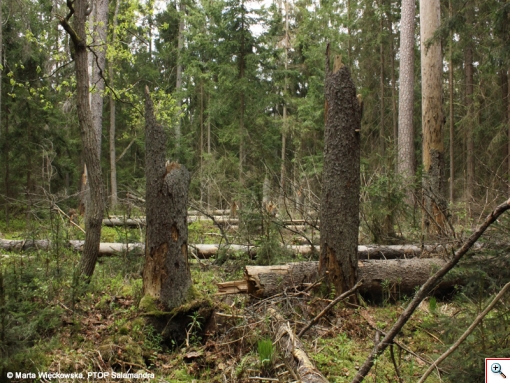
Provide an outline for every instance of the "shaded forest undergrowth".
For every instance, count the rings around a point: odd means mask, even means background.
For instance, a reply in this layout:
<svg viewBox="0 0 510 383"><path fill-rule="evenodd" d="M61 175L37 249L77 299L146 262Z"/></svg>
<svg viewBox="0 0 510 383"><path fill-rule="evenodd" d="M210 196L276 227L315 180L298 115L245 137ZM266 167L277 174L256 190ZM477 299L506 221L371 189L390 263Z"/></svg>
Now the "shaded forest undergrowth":
<svg viewBox="0 0 510 383"><path fill-rule="evenodd" d="M275 307L282 313L296 333L321 311L330 301L323 292L304 293L295 291L290 286L283 295L261 300L242 295L216 295L216 283L242 278L244 266L258 261L243 253L228 254L214 260L192 260L191 265L196 301L209 301L214 310L202 311L191 303L184 319L185 331L173 340L163 341L159 332L144 320L144 310L141 306L143 257L129 253L100 259L90 286L84 286L73 277L80 255L62 246L49 251L3 254L1 259L0 328L1 379L5 379L6 372L46 372L75 373L104 372L153 373L155 378L146 380L176 382L253 382L255 378L268 378L272 381L291 382L296 380L280 358L275 345L275 330L267 312L269 307ZM457 289L452 297L432 297L423 303L398 337L395 345L378 359L366 381L380 382L416 382L432 361L445 351L464 331L509 278L508 270L507 249L486 251L481 255L498 256L501 273L497 279L482 266L470 283ZM307 352L320 371L332 382L350 382L373 347L377 329L383 332L391 327L412 297L392 294L388 291L377 303L361 296L359 307L341 302L302 338ZM440 365L440 379L437 373L428 378L427 382L478 382L484 375L484 357L508 357L510 353L510 301L505 297L452 356ZM271 262L285 262L290 260L277 258ZM264 247L270 252L271 242ZM191 228L190 236L198 234Z"/></svg>

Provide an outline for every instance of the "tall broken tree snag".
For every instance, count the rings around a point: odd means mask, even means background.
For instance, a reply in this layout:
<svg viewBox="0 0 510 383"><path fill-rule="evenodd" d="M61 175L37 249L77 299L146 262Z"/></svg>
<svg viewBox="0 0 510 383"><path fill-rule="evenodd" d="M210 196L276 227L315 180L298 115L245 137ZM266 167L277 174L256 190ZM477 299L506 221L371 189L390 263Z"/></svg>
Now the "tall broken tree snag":
<svg viewBox="0 0 510 383"><path fill-rule="evenodd" d="M187 215L188 189L190 181L190 175L185 167L175 162L166 162L165 158L167 137L163 127L156 121L153 105L148 88L146 88L145 114L146 124L146 228L145 264L143 272L143 294L159 301L168 309L176 307L183 303L187 297L192 284L190 271L187 259L187 242L188 238Z"/></svg>
<svg viewBox="0 0 510 383"><path fill-rule="evenodd" d="M328 281L335 286L335 293L339 295L353 287L357 280L357 257L359 217L360 171L360 134L362 105L356 94L356 90L348 68L341 63L341 56L336 56L333 71L331 71L330 64L329 43L326 52L326 71L325 94L326 102L325 121L323 185L321 201L321 250L319 262L319 274L328 273Z"/></svg>

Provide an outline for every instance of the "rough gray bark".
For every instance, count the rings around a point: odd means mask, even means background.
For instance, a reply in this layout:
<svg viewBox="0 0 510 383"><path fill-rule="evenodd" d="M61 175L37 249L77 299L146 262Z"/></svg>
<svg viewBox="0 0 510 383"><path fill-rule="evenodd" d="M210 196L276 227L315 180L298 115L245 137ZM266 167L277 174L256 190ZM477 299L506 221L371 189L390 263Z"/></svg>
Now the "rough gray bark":
<svg viewBox="0 0 510 383"><path fill-rule="evenodd" d="M94 128L89 100L89 86L88 61L85 26L89 11L87 1L76 1L67 5L71 7L69 14L64 18L60 18L60 24L70 36L75 51L74 56L77 86L76 91L76 97L78 117L83 148L83 154L88 174L88 182L90 186L90 194L91 204L87 206L85 219L86 233L84 249L80 263L81 272L89 279L93 274L99 251L102 223L102 218L104 210L104 200L105 192L102 180L102 173L98 148L100 144ZM74 14L74 28L69 24L69 20Z"/></svg>
<svg viewBox="0 0 510 383"><path fill-rule="evenodd" d="M167 139L166 134L162 126L157 123L148 89L146 88L145 116L146 122L146 217L147 227L146 231L145 264L143 272L143 290L145 294L160 301L168 310L180 305L185 301L192 283L187 257L188 253L187 246L188 235L187 218L188 189L191 177L185 167L174 162L166 164L165 157Z"/></svg>
<svg viewBox="0 0 510 383"><path fill-rule="evenodd" d="M422 231L429 235L442 235L446 234L447 216L447 209L445 197L444 166L443 124L442 101L442 58L440 41L430 42L440 25L440 0L420 0L420 12L421 56L422 92L422 120L423 142L423 177L422 181L423 193L423 208Z"/></svg>
<svg viewBox="0 0 510 383"><path fill-rule="evenodd" d="M330 70L329 44L326 53L326 81L325 85L326 113L323 183L321 202L321 247L319 271L322 275L328 272L328 279L335 287L335 293L339 295L353 287L357 278L357 253L359 222L360 154L361 104L357 98L355 86L351 78L349 69L342 64L340 56L336 56L333 71Z"/></svg>
<svg viewBox="0 0 510 383"><path fill-rule="evenodd" d="M413 122L414 94L414 57L415 35L415 0L402 0L400 35L400 56L399 79L398 133L398 171L406 181L411 180L415 173L414 127ZM407 194L409 203L413 200L412 191L410 187Z"/></svg>

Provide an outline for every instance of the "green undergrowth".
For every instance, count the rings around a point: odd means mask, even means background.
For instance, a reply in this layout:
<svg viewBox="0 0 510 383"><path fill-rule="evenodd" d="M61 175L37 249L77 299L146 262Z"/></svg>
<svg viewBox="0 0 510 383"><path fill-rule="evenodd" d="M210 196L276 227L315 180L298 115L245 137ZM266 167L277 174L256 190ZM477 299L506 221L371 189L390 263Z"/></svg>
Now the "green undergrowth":
<svg viewBox="0 0 510 383"><path fill-rule="evenodd" d="M21 254L5 253L0 259L0 368L2 376L8 371L59 371L64 372L103 371L144 371L153 373L162 382L247 382L251 376L270 377L287 376L282 357L274 343L274 328L262 302L243 295L218 296L217 283L242 279L244 265L260 263L274 264L301 260L279 251L276 229L260 240L261 259L242 253L229 254L220 266L213 260L190 259L193 287L189 305L180 309L188 319L183 342L178 344L165 344L160 333L145 320L146 307L142 304L142 279L143 257L135 254L123 254L100 258L90 285L85 285L74 277L80 254L63 247L49 251L34 251ZM510 277L505 270L510 270L505 251L482 253L487 259L469 275L470 283L463 287L457 286L450 296L431 298L422 303L396 340L427 360L436 359L461 335ZM319 370L332 382L350 382L374 346L375 327L385 332L389 330L410 301L410 296L388 295L378 304L364 303L365 308L338 305L302 338L305 348ZM468 338L440 367L444 369L440 379L435 372L426 382L479 382L484 376L483 361L485 357L508 357L510 350L509 326L510 318L509 302L506 296ZM397 371L403 382L416 382L427 368L428 364L397 346L393 346L393 359L389 349L379 356L366 381L371 382L398 382ZM327 302L314 294L295 297L290 292L272 301L296 332L323 309ZM192 304L206 299L218 314L212 322L203 323L199 308ZM453 277L462 277L463 269L459 270ZM476 262L472 257L465 262Z"/></svg>

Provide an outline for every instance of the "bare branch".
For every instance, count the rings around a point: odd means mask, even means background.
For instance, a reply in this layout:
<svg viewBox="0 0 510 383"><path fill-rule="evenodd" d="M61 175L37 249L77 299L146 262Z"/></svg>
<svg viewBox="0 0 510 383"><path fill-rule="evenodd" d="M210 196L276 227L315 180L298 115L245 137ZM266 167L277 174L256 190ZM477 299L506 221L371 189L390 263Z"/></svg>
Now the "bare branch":
<svg viewBox="0 0 510 383"><path fill-rule="evenodd" d="M425 299L439 282L460 260L480 237L491 224L497 220L500 215L510 208L510 199L498 206L489 214L483 223L454 254L453 258L432 276L427 281L420 289L396 322L384 338L372 351L361 368L350 383L361 383L372 367L376 358L393 342L393 340L410 318L423 299Z"/></svg>

